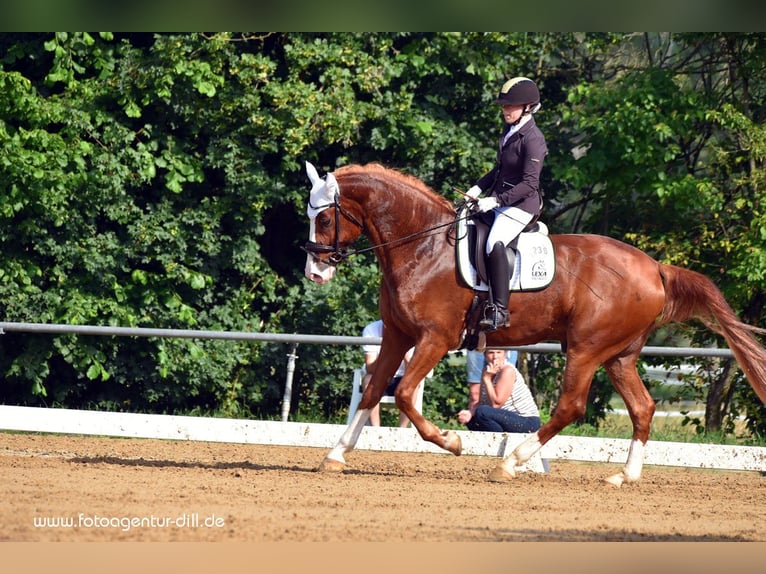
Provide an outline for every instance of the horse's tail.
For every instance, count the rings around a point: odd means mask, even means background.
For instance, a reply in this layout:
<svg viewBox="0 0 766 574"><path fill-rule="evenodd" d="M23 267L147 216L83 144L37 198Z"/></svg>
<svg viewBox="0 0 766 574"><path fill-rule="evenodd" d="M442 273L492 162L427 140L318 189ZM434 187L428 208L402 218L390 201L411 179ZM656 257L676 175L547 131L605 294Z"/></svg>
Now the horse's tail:
<svg viewBox="0 0 766 574"><path fill-rule="evenodd" d="M660 272L665 288L665 303L657 322L662 325L671 322L682 322L692 319L698 319L711 329L724 337L752 387L761 400L766 404L766 351L754 337L753 332L764 334L766 330L743 323L737 316L716 285L707 277L697 272L670 265L660 264Z"/></svg>

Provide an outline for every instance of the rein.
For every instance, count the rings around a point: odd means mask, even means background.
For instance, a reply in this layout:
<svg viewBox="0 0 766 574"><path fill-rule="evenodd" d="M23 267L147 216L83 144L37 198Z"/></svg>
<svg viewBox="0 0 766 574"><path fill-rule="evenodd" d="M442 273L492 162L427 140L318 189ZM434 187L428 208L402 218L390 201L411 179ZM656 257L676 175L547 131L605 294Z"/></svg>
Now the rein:
<svg viewBox="0 0 766 574"><path fill-rule="evenodd" d="M334 202L335 214L335 237L333 245L323 244L308 240L301 249L316 259L327 265L335 266L352 256L362 254L383 247L409 241L422 236L426 236L432 232L448 226L455 227L458 221L472 217L470 213L464 216L460 216L460 211L457 212L454 220L449 222L433 226L396 239L361 249L350 250L346 248L341 248L339 243L340 231L340 214L364 231L364 225L355 217L340 206L337 195ZM316 255L330 252L330 257L321 261Z"/></svg>

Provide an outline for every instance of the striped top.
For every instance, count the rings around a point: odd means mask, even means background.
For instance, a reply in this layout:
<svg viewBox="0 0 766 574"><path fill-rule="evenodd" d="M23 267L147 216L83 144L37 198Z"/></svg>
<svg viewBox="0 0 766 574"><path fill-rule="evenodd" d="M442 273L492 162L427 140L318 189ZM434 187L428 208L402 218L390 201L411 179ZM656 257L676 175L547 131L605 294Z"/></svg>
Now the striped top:
<svg viewBox="0 0 766 574"><path fill-rule="evenodd" d="M532 395L522 375L514 365L506 365L515 370L516 377L511 395L500 408L509 411L514 412L523 417L539 417L539 411ZM484 384L481 384L479 403L487 405L491 404ZM497 374L492 385L496 384Z"/></svg>

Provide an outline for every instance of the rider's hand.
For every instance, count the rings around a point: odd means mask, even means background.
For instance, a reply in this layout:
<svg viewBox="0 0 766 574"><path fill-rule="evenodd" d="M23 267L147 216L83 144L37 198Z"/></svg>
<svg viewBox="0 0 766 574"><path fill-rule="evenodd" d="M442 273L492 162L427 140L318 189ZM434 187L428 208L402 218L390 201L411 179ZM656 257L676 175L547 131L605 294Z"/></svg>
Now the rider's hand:
<svg viewBox="0 0 766 574"><path fill-rule="evenodd" d="M482 213L489 211L499 206L499 203L496 197L486 197L478 199L477 204L478 211Z"/></svg>
<svg viewBox="0 0 766 574"><path fill-rule="evenodd" d="M466 197L467 196L471 199L477 199L478 197L482 192L481 188L479 186L475 185L469 189L466 193Z"/></svg>

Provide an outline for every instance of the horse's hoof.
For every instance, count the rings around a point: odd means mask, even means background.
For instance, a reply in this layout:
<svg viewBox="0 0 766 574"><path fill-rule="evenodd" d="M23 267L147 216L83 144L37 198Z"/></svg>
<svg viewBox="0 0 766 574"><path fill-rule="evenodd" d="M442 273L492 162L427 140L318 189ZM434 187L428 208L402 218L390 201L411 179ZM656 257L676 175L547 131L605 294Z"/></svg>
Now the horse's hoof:
<svg viewBox="0 0 766 574"><path fill-rule="evenodd" d="M342 472L345 468L345 464L341 462L334 459L325 458L320 465L318 469L319 472L338 473Z"/></svg>
<svg viewBox="0 0 766 574"><path fill-rule="evenodd" d="M491 482L507 482L512 481L515 477L515 473L508 472L502 465L498 465L489 473L488 480Z"/></svg>
<svg viewBox="0 0 766 574"><path fill-rule="evenodd" d="M442 436L444 437L444 449L453 454L457 456L460 456L462 452L462 441L459 435L458 435L452 431L445 431Z"/></svg>
<svg viewBox="0 0 766 574"><path fill-rule="evenodd" d="M606 485L611 486L616 488L620 488L624 482L624 476L622 472L607 478L603 481Z"/></svg>

